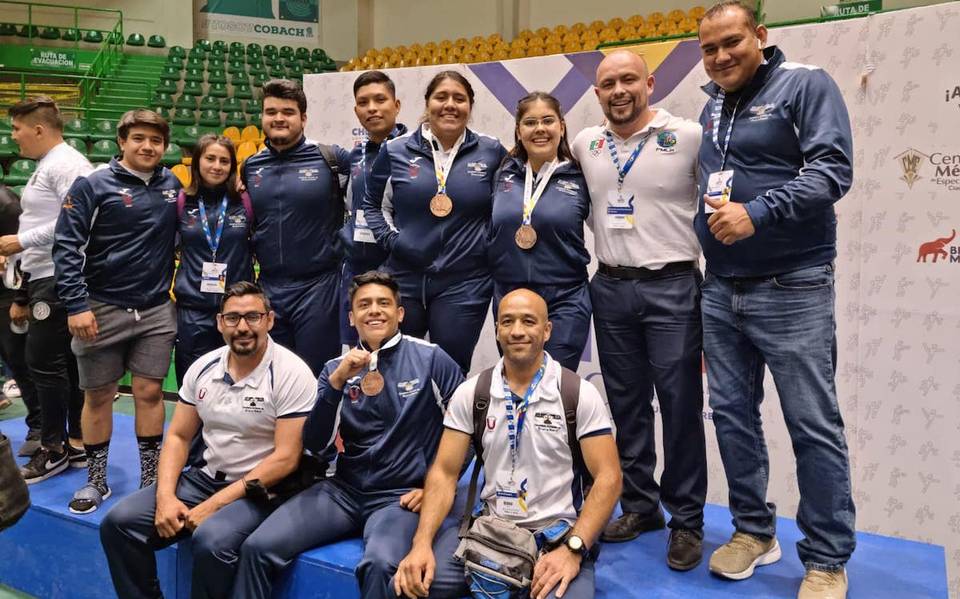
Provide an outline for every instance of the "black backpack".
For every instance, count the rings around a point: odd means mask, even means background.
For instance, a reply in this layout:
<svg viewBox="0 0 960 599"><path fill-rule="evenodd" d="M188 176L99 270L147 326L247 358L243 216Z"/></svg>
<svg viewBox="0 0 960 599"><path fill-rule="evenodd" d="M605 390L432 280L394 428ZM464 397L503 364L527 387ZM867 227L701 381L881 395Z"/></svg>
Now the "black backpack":
<svg viewBox="0 0 960 599"><path fill-rule="evenodd" d="M0 434L0 531L12 526L24 515L30 506L30 499L29 492L12 453L10 442L8 438Z"/></svg>

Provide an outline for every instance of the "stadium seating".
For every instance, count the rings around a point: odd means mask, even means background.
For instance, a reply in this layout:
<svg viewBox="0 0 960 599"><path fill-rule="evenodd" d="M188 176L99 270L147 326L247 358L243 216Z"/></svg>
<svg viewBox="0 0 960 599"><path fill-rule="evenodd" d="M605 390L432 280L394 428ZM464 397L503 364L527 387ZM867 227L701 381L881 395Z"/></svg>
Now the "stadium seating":
<svg viewBox="0 0 960 599"><path fill-rule="evenodd" d="M9 171L4 178L4 184L11 186L25 185L34 171L36 167L35 161L27 159L20 159L13 162L10 167Z"/></svg>
<svg viewBox="0 0 960 599"><path fill-rule="evenodd" d="M92 161L103 162L107 162L119 153L119 148L116 142L111 140L99 140L93 144L92 150L88 153L88 158Z"/></svg>

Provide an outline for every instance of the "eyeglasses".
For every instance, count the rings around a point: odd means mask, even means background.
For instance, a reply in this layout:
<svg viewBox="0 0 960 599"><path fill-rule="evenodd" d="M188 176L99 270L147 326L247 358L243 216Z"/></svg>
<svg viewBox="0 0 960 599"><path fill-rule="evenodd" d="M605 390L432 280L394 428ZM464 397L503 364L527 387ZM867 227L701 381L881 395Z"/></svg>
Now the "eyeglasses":
<svg viewBox="0 0 960 599"><path fill-rule="evenodd" d="M256 325L269 313L265 312L249 312L242 314L234 312L229 313L223 313L219 315L223 323L228 326L233 327L237 326L242 318L249 325Z"/></svg>
<svg viewBox="0 0 960 599"><path fill-rule="evenodd" d="M535 129L539 124L547 128L556 125L560 120L554 116L547 116L540 119L530 118L526 118L520 121L520 126L526 129Z"/></svg>

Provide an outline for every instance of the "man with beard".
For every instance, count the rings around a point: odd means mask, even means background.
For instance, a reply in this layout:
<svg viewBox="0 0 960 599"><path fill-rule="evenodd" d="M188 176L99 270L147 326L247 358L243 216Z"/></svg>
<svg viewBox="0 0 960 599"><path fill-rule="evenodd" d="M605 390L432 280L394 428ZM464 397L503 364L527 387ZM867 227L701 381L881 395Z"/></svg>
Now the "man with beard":
<svg viewBox="0 0 960 599"><path fill-rule="evenodd" d="M99 530L117 595L126 598L160 597L154 552L192 534L192 597L230 598L240 545L280 503L271 488L296 469L302 452L302 427L316 399L316 383L308 366L289 350L273 342L269 335L275 319L268 299L256 284L239 281L225 291L216 323L227 344L202 356L188 369L161 454L157 482L123 499L106 516ZM185 468L191 441L199 430L205 444L202 464Z"/></svg>
<svg viewBox="0 0 960 599"><path fill-rule="evenodd" d="M266 148L243 163L241 177L252 202L254 215L253 247L260 267L260 282L274 303L276 323L272 338L301 356L317 375L325 362L340 353L339 322L339 281L342 256L338 235L344 221L341 184L346 175L347 153L339 147L320 144L303 137L307 103L302 89L290 80L272 80L263 85L262 127L266 136Z"/></svg>
<svg viewBox="0 0 960 599"><path fill-rule="evenodd" d="M617 430L617 441L623 473L622 516L604 529L603 541L629 541L643 532L664 527L661 502L671 515L667 563L672 569L689 570L701 562L703 514L707 481L702 405L699 245L691 227L697 207L696 168L701 129L698 124L650 107L647 100L654 90L654 79L642 58L629 51L614 51L598 66L595 90L606 119L605 125L584 129L573 142L573 153L581 164L592 199L591 215L599 270L591 282L591 296L602 377ZM654 477L656 455L653 398L655 389L663 426L664 467L659 486Z"/></svg>

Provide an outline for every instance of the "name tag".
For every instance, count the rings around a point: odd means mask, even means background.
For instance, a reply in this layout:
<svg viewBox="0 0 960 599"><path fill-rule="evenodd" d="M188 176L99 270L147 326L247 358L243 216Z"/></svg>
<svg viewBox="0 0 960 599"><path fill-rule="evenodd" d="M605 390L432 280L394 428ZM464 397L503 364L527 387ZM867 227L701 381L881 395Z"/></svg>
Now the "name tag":
<svg viewBox="0 0 960 599"><path fill-rule="evenodd" d="M496 511L499 516L505 518L523 518L527 516L528 508L526 497L527 493L526 489L527 481L525 477L517 477L521 481L519 484L510 480L502 480L497 483L496 490Z"/></svg>
<svg viewBox="0 0 960 599"><path fill-rule="evenodd" d="M355 242L370 243L376 243L376 239L365 218L364 211L362 210L356 210L355 226L354 230L353 239Z"/></svg>
<svg viewBox="0 0 960 599"><path fill-rule="evenodd" d="M634 196L625 194L622 196L616 191L611 191L608 197L606 212L606 227L610 229L633 229L634 225Z"/></svg>
<svg viewBox="0 0 960 599"><path fill-rule="evenodd" d="M219 293L221 294L225 292L227 264L222 263L208 262L203 262L201 275L200 290L203 293Z"/></svg>
<svg viewBox="0 0 960 599"><path fill-rule="evenodd" d="M709 175L706 195L711 199L715 201L719 201L725 204L730 201L734 171L732 170L725 170L723 171L714 172ZM710 214L717 210L705 202L704 205L704 214Z"/></svg>

